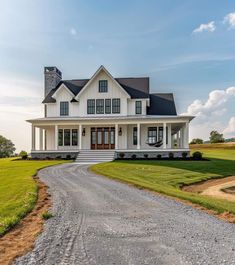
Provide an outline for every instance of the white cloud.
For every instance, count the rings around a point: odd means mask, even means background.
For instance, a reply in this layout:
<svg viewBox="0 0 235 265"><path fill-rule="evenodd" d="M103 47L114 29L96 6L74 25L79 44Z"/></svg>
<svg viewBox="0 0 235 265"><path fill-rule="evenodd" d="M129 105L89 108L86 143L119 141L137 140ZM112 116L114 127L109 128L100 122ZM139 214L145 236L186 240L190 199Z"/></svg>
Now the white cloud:
<svg viewBox="0 0 235 265"><path fill-rule="evenodd" d="M213 32L214 32L216 28L215 23L216 22L212 21L207 24L202 24L197 28L193 30L193 33L200 33L204 31Z"/></svg>
<svg viewBox="0 0 235 265"><path fill-rule="evenodd" d="M231 117L233 118L230 118L228 125L224 130L223 133L230 135L233 134L234 137L235 135L235 117Z"/></svg>
<svg viewBox="0 0 235 265"><path fill-rule="evenodd" d="M76 36L77 34L77 30L74 28L70 28L70 33L72 36Z"/></svg>
<svg viewBox="0 0 235 265"><path fill-rule="evenodd" d="M230 29L234 28L235 30L235 11L234 13L230 13L225 16L224 19L224 23L228 23L230 27L229 26Z"/></svg>

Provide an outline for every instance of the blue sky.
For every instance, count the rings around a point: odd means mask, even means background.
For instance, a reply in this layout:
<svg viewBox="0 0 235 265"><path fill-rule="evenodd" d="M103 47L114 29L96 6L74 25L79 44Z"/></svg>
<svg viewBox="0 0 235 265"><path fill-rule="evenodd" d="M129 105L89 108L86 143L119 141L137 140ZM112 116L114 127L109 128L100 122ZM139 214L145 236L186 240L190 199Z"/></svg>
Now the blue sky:
<svg viewBox="0 0 235 265"><path fill-rule="evenodd" d="M208 134L211 129L216 129L224 132L227 137L235 136L235 97L233 91L227 88L235 86L235 1L231 0L184 0L150 0L146 1L122 0L117 1L105 0L94 1L37 0L33 1L29 0L14 1L10 0L0 0L0 111L0 133L10 138L15 142L18 149L29 149L30 141L25 135L30 137L30 127L23 121L28 118L37 117L42 115L40 104L43 92L43 66L48 65L55 65L62 71L64 79L90 77L102 63L110 71L113 76L150 76L152 92L174 92L179 113L197 114L199 118L192 123L191 137L199 137L208 138ZM220 93L212 92L220 89ZM15 127L19 129L16 134Z"/></svg>

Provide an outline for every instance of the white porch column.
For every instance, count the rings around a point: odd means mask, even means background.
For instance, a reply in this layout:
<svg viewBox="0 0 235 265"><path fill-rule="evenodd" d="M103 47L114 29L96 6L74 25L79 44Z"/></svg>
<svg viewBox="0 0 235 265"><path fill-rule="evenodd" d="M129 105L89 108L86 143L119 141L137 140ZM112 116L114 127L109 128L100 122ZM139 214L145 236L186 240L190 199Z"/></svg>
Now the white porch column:
<svg viewBox="0 0 235 265"><path fill-rule="evenodd" d="M171 130L171 124L168 124L168 148L172 149L170 148L172 148L172 143Z"/></svg>
<svg viewBox="0 0 235 265"><path fill-rule="evenodd" d="M176 140L177 138L177 148L181 147L180 146L180 137L179 132L181 131L178 131L176 136L177 136Z"/></svg>
<svg viewBox="0 0 235 265"><path fill-rule="evenodd" d="M186 148L189 148L189 142L188 144L189 140L189 124L187 121L184 127L184 140L183 138L184 142L184 146L182 147Z"/></svg>
<svg viewBox="0 0 235 265"><path fill-rule="evenodd" d="M35 150L35 134L36 130L34 125L32 123L31 129L32 127L32 150Z"/></svg>
<svg viewBox="0 0 235 265"><path fill-rule="evenodd" d="M141 128L140 123L138 123L137 126L137 149L139 150L140 149L141 141L141 130L140 132Z"/></svg>
<svg viewBox="0 0 235 265"><path fill-rule="evenodd" d="M79 150L83 149L82 148L82 124L79 124Z"/></svg>
<svg viewBox="0 0 235 265"><path fill-rule="evenodd" d="M39 150L43 150L43 130L41 127L39 130Z"/></svg>
<svg viewBox="0 0 235 265"><path fill-rule="evenodd" d="M166 149L166 123L163 123L163 149Z"/></svg>
<svg viewBox="0 0 235 265"><path fill-rule="evenodd" d="M115 124L115 148L117 151L118 147L118 124Z"/></svg>
<svg viewBox="0 0 235 265"><path fill-rule="evenodd" d="M47 150L47 131L45 128L44 133L44 150Z"/></svg>
<svg viewBox="0 0 235 265"><path fill-rule="evenodd" d="M182 127L180 130L180 148L183 148L184 144L183 140L184 138L184 130Z"/></svg>
<svg viewBox="0 0 235 265"><path fill-rule="evenodd" d="M55 147L54 147L56 151L58 148L58 125L55 125Z"/></svg>

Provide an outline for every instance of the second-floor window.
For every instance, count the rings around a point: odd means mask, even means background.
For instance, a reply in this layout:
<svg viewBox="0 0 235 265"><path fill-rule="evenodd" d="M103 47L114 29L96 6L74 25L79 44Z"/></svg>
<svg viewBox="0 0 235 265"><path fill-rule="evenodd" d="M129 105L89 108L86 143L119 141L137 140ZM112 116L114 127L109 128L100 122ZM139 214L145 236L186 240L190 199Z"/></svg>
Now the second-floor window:
<svg viewBox="0 0 235 265"><path fill-rule="evenodd" d="M69 114L69 102L65 101L64 102L60 102L60 116L68 116Z"/></svg>
<svg viewBox="0 0 235 265"><path fill-rule="evenodd" d="M99 80L99 92L102 93L108 92L108 80Z"/></svg>
<svg viewBox="0 0 235 265"><path fill-rule="evenodd" d="M111 112L111 99L105 99L105 114L110 114Z"/></svg>
<svg viewBox="0 0 235 265"><path fill-rule="evenodd" d="M87 114L95 114L95 99L88 99L87 102Z"/></svg>
<svg viewBox="0 0 235 265"><path fill-rule="evenodd" d="M142 101L136 101L135 104L135 109L136 111L135 110L136 114L142 114Z"/></svg>
<svg viewBox="0 0 235 265"><path fill-rule="evenodd" d="M118 114L119 112L120 114L120 99L119 98L116 98L112 99L112 113Z"/></svg>
<svg viewBox="0 0 235 265"><path fill-rule="evenodd" d="M104 99L96 99L96 114L104 114Z"/></svg>

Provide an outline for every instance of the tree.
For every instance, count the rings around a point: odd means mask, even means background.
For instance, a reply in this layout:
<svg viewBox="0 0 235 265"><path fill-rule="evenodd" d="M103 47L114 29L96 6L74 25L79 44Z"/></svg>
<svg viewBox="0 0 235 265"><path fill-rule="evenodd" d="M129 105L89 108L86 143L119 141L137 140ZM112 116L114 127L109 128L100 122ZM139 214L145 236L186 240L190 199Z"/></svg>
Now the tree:
<svg viewBox="0 0 235 265"><path fill-rule="evenodd" d="M192 139L193 140L189 143L192 144L203 144L203 140L199 138L196 138Z"/></svg>
<svg viewBox="0 0 235 265"><path fill-rule="evenodd" d="M0 135L0 158L9 157L12 155L13 155L14 151L16 150L14 144L10 141L12 140L7 139L4 137Z"/></svg>
<svg viewBox="0 0 235 265"><path fill-rule="evenodd" d="M223 139L223 134L220 134L218 131L214 130L212 132L211 130L210 137L210 143L220 143L225 141L224 137Z"/></svg>
<svg viewBox="0 0 235 265"><path fill-rule="evenodd" d="M23 159L27 159L28 157L28 155L26 151L22 150L19 154L19 156Z"/></svg>

